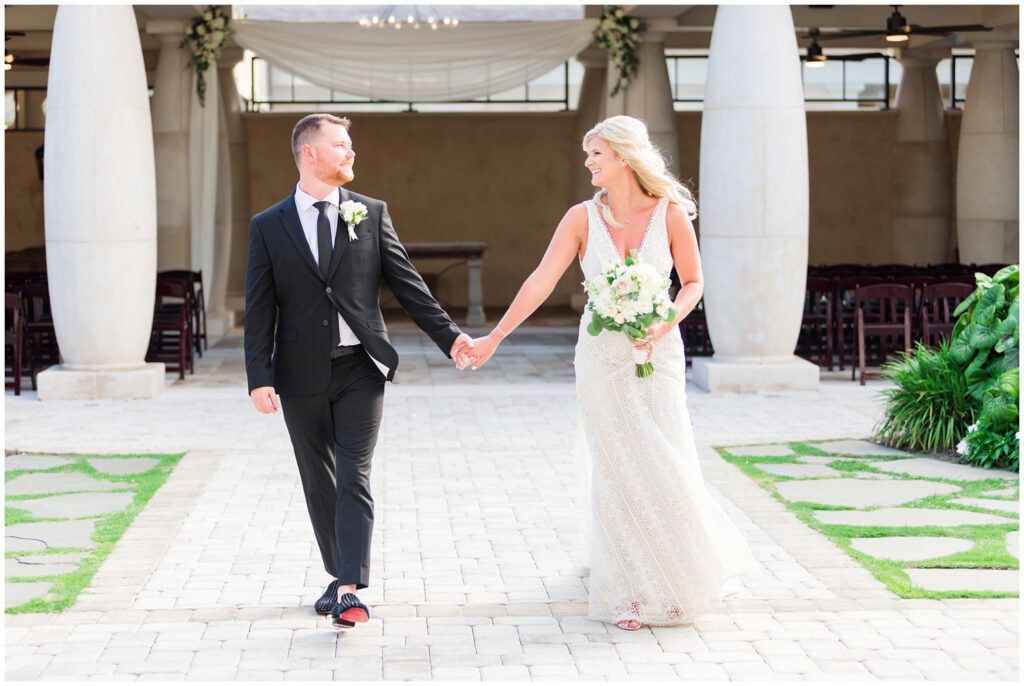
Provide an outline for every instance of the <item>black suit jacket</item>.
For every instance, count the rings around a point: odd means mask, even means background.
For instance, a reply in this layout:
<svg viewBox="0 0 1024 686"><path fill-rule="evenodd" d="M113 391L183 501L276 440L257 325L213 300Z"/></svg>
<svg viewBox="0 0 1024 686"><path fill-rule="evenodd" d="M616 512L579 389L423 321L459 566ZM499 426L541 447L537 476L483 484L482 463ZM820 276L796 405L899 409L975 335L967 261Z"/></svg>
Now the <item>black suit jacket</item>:
<svg viewBox="0 0 1024 686"><path fill-rule="evenodd" d="M246 283L246 309L244 327L244 351L249 390L270 385L281 395L304 395L325 392L330 380L331 328L329 318L339 312L369 354L388 368L387 379L392 380L399 361L397 353L390 344L378 302L381 279L386 282L403 308L446 355L461 332L429 292L400 243L384 202L341 189L341 200L362 202L367 207L368 217L354 227L358 240L350 241L345 223L340 216L328 278L323 277L304 236L293 195L251 218Z"/></svg>

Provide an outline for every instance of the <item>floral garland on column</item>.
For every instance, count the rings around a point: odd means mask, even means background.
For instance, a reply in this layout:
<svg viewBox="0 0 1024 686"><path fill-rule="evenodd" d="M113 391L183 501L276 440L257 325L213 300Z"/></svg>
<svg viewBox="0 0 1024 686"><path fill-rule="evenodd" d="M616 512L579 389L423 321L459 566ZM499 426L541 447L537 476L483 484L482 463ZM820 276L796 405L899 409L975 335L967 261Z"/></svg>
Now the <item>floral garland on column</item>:
<svg viewBox="0 0 1024 686"><path fill-rule="evenodd" d="M637 74L639 62L636 52L639 41L639 36L647 27L646 23L637 18L626 15L624 10L618 6L609 6L604 11L594 32L595 43L608 49L611 58L618 71L618 78L610 95L614 96L627 87Z"/></svg>
<svg viewBox="0 0 1024 686"><path fill-rule="evenodd" d="M233 34L229 27L230 17L222 6L210 5L202 15L194 18L179 47L188 47L191 53L189 65L194 67L197 77L197 93L200 105L205 107L205 96L206 86L205 75L212 62L218 58L227 39Z"/></svg>

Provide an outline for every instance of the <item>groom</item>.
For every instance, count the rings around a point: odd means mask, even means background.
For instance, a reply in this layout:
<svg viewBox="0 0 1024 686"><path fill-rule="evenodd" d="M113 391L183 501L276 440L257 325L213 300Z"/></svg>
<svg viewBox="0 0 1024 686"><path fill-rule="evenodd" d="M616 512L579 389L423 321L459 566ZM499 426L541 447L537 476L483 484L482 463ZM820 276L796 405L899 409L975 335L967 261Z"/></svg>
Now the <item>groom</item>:
<svg viewBox="0 0 1024 686"><path fill-rule="evenodd" d="M253 404L260 413L275 413L280 404L294 450L307 506L326 571L334 578L314 607L319 614L331 614L337 627L349 627L369 619L369 611L355 593L368 586L373 512L369 478L382 413L385 381L392 380L400 359L388 339L379 305L379 288L382 278L417 325L462 369L467 364L471 343L433 298L401 245L383 201L352 193L341 186L353 180L354 151L349 133L350 120L327 114L312 114L301 119L292 130L291 147L300 177L293 194L252 218L247 271L244 346L249 393Z"/></svg>

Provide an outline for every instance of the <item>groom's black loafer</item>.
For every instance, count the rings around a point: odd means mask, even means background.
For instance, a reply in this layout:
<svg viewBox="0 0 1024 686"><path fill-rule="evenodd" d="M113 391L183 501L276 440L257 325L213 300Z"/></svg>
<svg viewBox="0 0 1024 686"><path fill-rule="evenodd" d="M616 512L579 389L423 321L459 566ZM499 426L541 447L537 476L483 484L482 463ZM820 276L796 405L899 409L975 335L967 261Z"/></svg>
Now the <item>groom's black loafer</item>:
<svg viewBox="0 0 1024 686"><path fill-rule="evenodd" d="M314 607L316 613L323 616L331 614L333 606L336 601L337 588L339 583L336 579L329 584L321 597L315 602Z"/></svg>
<svg viewBox="0 0 1024 686"><path fill-rule="evenodd" d="M361 602L355 594L351 593L345 593L333 606L331 612L334 626L341 628L348 628L353 626L357 623L362 623L368 621L369 617L369 611L367 606Z"/></svg>

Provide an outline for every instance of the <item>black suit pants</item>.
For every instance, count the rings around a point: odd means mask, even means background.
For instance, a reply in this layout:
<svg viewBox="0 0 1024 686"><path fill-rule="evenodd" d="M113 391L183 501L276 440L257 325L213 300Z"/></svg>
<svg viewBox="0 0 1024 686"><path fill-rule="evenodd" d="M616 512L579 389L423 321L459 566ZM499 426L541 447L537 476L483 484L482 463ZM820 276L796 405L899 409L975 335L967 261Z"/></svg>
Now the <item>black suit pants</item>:
<svg viewBox="0 0 1024 686"><path fill-rule="evenodd" d="M294 450L309 513L326 571L342 584L354 584L360 589L367 587L369 581L370 553L374 511L370 488L370 468L382 416L385 378L363 350L356 354L332 360L330 383L327 392L318 394L281 396L281 405Z"/></svg>

